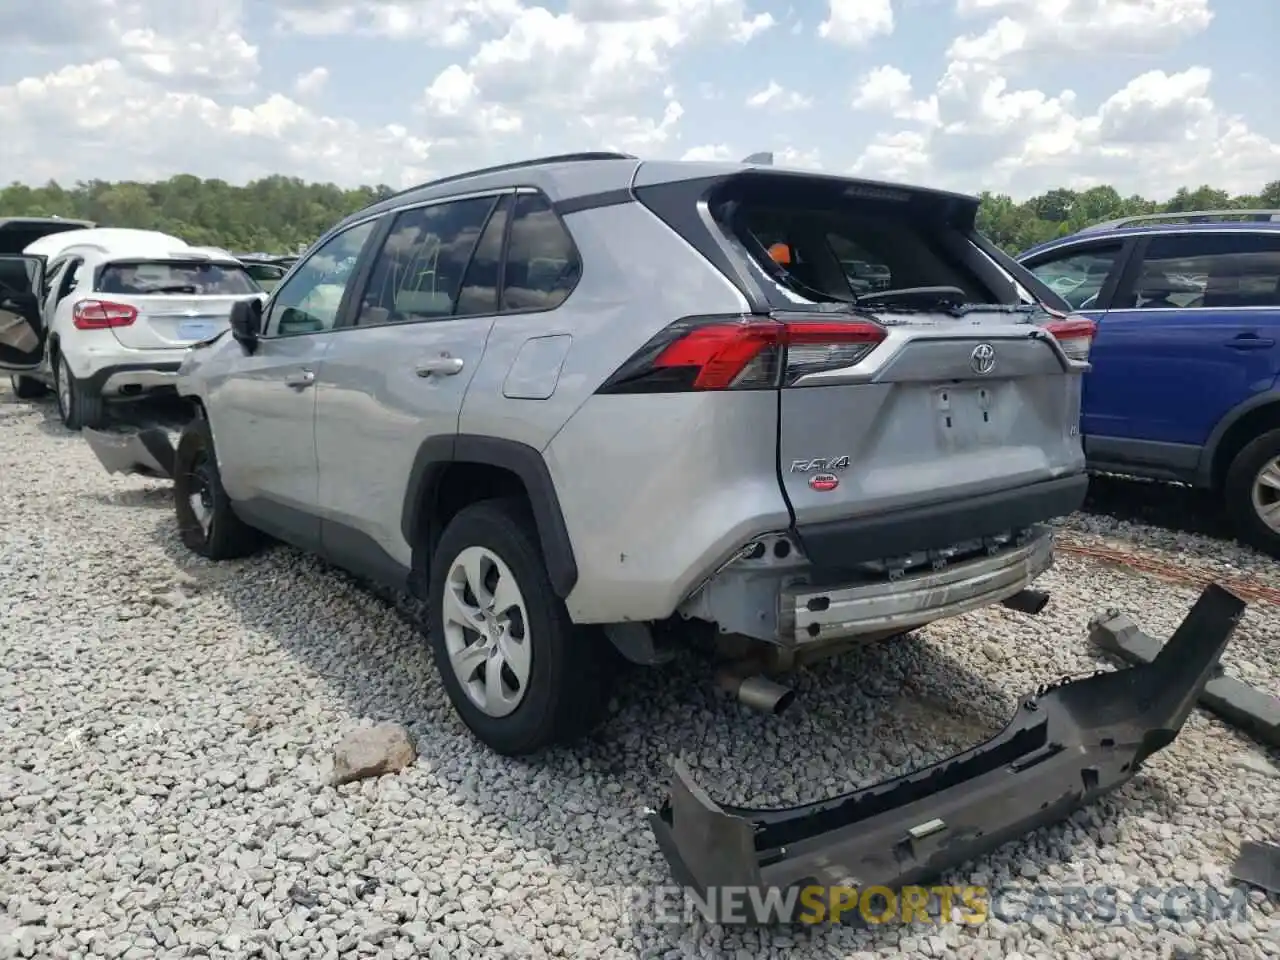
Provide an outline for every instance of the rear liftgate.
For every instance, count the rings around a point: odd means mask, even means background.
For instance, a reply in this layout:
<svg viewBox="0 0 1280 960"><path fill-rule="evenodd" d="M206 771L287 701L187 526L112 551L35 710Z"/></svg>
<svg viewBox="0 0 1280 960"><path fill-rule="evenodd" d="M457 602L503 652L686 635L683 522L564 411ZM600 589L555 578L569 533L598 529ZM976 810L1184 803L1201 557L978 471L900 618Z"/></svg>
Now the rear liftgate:
<svg viewBox="0 0 1280 960"><path fill-rule="evenodd" d="M1022 699L1017 713L1004 731L980 746L913 773L827 800L790 808L759 810L717 805L693 780L687 767L677 761L673 783L663 807L648 817L675 879L708 903L716 902L717 890L759 890L760 902L779 902L766 892L808 887L898 890L905 885L927 883L948 870L1039 827L1057 821L1130 780L1147 758L1173 741L1205 687L1245 609L1245 602L1220 586L1210 584L1153 662L1049 685ZM762 919L784 922L800 919L795 913Z"/></svg>
<svg viewBox="0 0 1280 960"><path fill-rule="evenodd" d="M167 431L157 428L146 429L133 433L124 434L93 430L85 428L81 433L105 469L110 473L138 474L163 479L173 479L174 449Z"/></svg>

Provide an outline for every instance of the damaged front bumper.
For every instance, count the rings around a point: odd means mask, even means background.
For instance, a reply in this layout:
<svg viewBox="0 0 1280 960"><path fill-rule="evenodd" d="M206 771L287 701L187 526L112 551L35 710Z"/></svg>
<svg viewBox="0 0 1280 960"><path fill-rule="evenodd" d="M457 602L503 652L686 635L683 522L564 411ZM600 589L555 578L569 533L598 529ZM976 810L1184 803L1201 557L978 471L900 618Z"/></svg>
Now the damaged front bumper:
<svg viewBox="0 0 1280 960"><path fill-rule="evenodd" d="M928 768L831 799L792 808L758 810L718 805L694 782L686 766L677 762L674 781L662 809L650 814L650 824L675 878L707 905L718 901L718 890L759 891L750 899L804 911L811 898L776 899L768 892L818 888L824 900L833 890L897 889L925 882L1020 835L1057 820L1128 781L1148 757L1173 741L1202 692L1245 609L1244 602L1215 583L1207 587L1154 662L1047 686L1022 699L1017 713L1004 731L985 743ZM781 906L753 922L791 922L816 918L786 913Z"/></svg>
<svg viewBox="0 0 1280 960"><path fill-rule="evenodd" d="M159 428L150 428L127 434L112 433L84 428L81 432L96 456L107 471L111 473L140 474L146 476L172 480L174 469L174 448L167 431Z"/></svg>

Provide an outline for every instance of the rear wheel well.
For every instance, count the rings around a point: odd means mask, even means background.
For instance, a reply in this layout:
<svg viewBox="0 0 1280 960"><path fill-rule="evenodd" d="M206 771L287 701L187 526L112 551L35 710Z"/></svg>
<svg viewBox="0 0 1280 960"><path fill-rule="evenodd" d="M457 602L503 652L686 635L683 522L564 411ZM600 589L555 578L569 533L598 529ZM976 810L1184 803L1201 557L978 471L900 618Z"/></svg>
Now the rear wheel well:
<svg viewBox="0 0 1280 960"><path fill-rule="evenodd" d="M516 498L531 507L529 492L520 476L513 471L490 464L464 461L447 464L425 494L427 499L421 514L422 520L414 543L422 551L423 567L432 555L446 526L463 508L482 501L503 498Z"/></svg>
<svg viewBox="0 0 1280 960"><path fill-rule="evenodd" d="M1231 463L1243 448L1254 439L1264 433L1274 429L1280 429L1280 400L1262 406L1248 412L1228 428L1219 442L1214 454L1212 474L1212 485L1214 490L1221 490Z"/></svg>

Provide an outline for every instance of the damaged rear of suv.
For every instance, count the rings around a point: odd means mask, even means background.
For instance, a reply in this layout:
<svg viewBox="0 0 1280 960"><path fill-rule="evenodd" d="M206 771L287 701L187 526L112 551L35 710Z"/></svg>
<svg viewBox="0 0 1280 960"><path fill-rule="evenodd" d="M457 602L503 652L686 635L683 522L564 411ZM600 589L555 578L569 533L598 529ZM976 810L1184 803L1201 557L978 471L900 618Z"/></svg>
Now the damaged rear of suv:
<svg viewBox="0 0 1280 960"><path fill-rule="evenodd" d="M723 678L742 701L777 712L793 695L770 676L792 665L996 603L1035 612L1044 598L1029 589L1054 557L1050 521L1080 507L1087 484L1077 422L1094 325L1071 317L1059 297L976 233L977 198L754 165L656 162L600 153L547 158L445 178L385 199L338 224L304 255L267 299L233 307L230 332L191 347L176 379L199 413L174 449L162 433L123 438L84 432L105 467L171 476L183 542L210 560L245 555L265 532L370 579L426 597L429 641L449 699L471 732L496 752L522 755L588 731L607 703L609 643L632 662L667 663L673 645L715 639L731 657ZM884 878L915 876L1115 786L1174 735L1238 613L1231 598L1217 598L1162 668L1058 688L989 745L898 782L790 812L720 808L682 772L651 825L677 873L695 885L830 882L842 863Z"/></svg>
<svg viewBox="0 0 1280 960"><path fill-rule="evenodd" d="M714 510L715 548L715 568L677 562L664 601L678 600L679 616L717 624L719 631L781 646L788 655L826 654L846 643L883 637L1008 599L1027 588L1052 562L1052 537L1045 521L1077 510L1088 486L1076 423L1093 324L1065 317L1065 305L975 232L976 198L758 168L702 177L694 167L654 164L641 168L634 189L639 200L733 283L743 302L741 313L689 316L659 331L601 387L618 417L660 404L671 409L665 423L687 425L689 452L714 464L730 502ZM705 529L700 509L680 514L704 496L695 486L678 494L668 508L684 531ZM885 280L880 290L851 283L847 263L869 265Z"/></svg>

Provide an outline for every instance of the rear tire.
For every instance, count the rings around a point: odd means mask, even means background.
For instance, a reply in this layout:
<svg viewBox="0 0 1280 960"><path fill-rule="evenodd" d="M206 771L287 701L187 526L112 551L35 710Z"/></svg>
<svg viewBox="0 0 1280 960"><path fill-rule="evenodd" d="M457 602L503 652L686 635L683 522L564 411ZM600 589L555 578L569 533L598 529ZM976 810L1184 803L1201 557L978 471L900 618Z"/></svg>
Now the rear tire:
<svg viewBox="0 0 1280 960"><path fill-rule="evenodd" d="M244 523L234 512L231 501L221 484L211 432L206 420L198 419L186 425L180 437L174 457L174 500L180 535L185 546L193 552L210 560L217 561L245 557L256 551L263 540L258 531Z"/></svg>
<svg viewBox="0 0 1280 960"><path fill-rule="evenodd" d="M1223 488L1225 508L1239 539L1276 558L1280 558L1280 428L1260 435L1242 449L1230 464Z"/></svg>
<svg viewBox="0 0 1280 960"><path fill-rule="evenodd" d="M44 396L48 391L47 386L40 380L30 377L19 375L11 375L10 380L14 395L19 399L28 400L38 399Z"/></svg>
<svg viewBox="0 0 1280 960"><path fill-rule="evenodd" d="M79 430L83 428L96 429L106 424L105 403L101 395L95 392L84 382L75 377L63 356L59 354L54 365L55 392L57 397L59 413L63 423L69 430Z"/></svg>
<svg viewBox="0 0 1280 960"><path fill-rule="evenodd" d="M495 499L474 504L461 510L446 527L434 552L429 589L430 645L443 685L457 713L476 738L502 756L524 756L587 734L601 718L608 701L614 665L612 645L596 631L575 625L549 582L533 519L525 502L517 499Z"/></svg>

